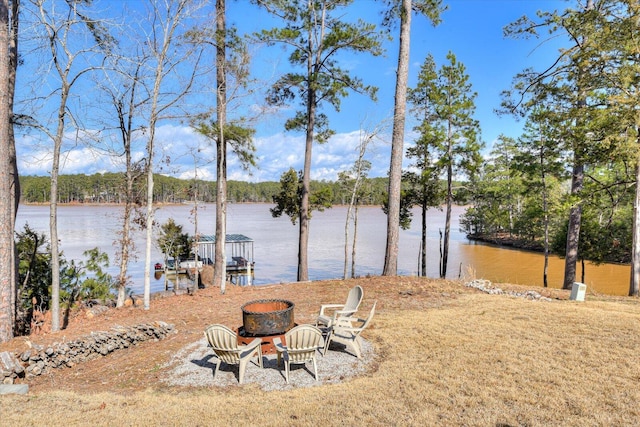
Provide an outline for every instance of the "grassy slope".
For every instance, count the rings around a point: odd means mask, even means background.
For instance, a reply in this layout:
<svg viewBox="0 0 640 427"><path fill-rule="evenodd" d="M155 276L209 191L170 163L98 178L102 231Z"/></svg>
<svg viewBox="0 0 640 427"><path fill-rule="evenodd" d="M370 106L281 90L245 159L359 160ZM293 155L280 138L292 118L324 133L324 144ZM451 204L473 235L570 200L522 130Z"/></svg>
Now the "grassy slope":
<svg viewBox="0 0 640 427"><path fill-rule="evenodd" d="M175 297L155 304L150 313L133 308L99 320L78 322L66 334L80 334L88 328L144 320L146 316L175 322L179 332L173 339L146 344L34 381L27 396L0 396L1 425L227 425L235 422L256 425L514 425L640 425L640 374L636 355L640 345L640 303L639 299L589 296L584 304L566 300L566 292L554 291L558 298L550 302L482 294L455 283L413 278L366 278L357 280L365 288L364 313L376 299L379 309L371 328L363 335L375 345L377 356L366 375L341 384L266 393L254 385L202 388L173 388L160 385L157 380L163 373L157 367L179 348L200 338L204 325L221 319L233 325L241 302L264 297L285 297L296 301L296 321L310 321L320 303L341 301L354 281L336 281L278 286L267 289L231 289L224 297L209 288L195 297ZM41 338L52 343L56 337Z"/></svg>

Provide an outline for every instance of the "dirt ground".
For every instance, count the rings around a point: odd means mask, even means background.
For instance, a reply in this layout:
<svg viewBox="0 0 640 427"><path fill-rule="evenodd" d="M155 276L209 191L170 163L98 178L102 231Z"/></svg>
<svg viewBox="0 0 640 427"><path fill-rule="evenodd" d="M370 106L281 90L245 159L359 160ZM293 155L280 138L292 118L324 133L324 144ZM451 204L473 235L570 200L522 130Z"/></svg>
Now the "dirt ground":
<svg viewBox="0 0 640 427"><path fill-rule="evenodd" d="M107 331L116 326L126 326L157 321L163 321L175 325L176 333L161 341L143 343L130 348L114 352L104 357L68 368L62 368L28 381L30 392L45 392L62 389L83 393L97 393L107 389L117 393L127 394L149 388L159 390L170 387L161 381L166 372L167 361L184 347L201 339L206 326L213 323L221 323L235 328L242 324L241 306L248 301L275 298L291 300L295 305L294 314L296 323L313 323L321 303L343 303L349 289L357 284L363 286L365 292L361 309L363 313L369 310L374 301L378 301L377 312L398 308L425 309L455 304L457 296L462 293L475 293L480 291L463 286L458 282L425 279L414 277L368 277L351 280L338 280L274 285L255 287L238 287L230 284L223 296L217 288L200 289L193 294L177 295L153 299L149 310L138 307L111 309L95 315L83 310L73 315L67 328L56 333L25 337L18 337L7 343L0 344L0 351L22 352L36 344L44 346L52 344L73 341L94 331ZM556 299L568 299L568 291L549 289L536 289L540 294ZM505 290L509 285L498 285ZM521 286L512 288L522 290Z"/></svg>

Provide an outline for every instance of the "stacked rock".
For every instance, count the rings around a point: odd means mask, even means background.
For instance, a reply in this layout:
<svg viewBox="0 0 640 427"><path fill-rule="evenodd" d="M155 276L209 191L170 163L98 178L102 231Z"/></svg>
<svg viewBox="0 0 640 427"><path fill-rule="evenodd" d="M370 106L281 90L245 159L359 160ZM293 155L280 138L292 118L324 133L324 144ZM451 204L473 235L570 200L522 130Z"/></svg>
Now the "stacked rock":
<svg viewBox="0 0 640 427"><path fill-rule="evenodd" d="M109 332L95 332L90 335L71 342L59 343L49 346L33 345L30 349L18 354L7 352L0 352L0 381L4 384L13 384L17 378L29 379L58 368L71 367L79 363L105 356L114 351L132 346L144 341L153 340L161 340L174 330L174 325L160 321L149 324L143 324L127 327L115 327Z"/></svg>

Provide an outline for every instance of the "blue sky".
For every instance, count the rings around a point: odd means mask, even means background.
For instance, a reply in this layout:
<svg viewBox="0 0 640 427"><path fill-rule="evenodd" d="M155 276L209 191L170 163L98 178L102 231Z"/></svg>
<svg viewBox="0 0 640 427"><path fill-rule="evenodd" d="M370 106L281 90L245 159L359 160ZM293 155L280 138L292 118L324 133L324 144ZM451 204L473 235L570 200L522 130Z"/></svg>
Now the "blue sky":
<svg viewBox="0 0 640 427"><path fill-rule="evenodd" d="M487 153L500 133L514 137L519 136L523 124L510 117L498 117L494 111L500 105L500 92L509 88L513 77L527 67L541 69L551 63L557 52L560 41L504 39L503 27L524 15L533 17L537 10L563 9L574 3L558 0L549 1L519 0L449 0L440 25L434 28L424 17L414 16L412 24L409 86L415 85L420 66L428 54L432 54L438 67L442 65L448 52L453 52L466 67L474 91L478 93L476 100L476 118L480 123ZM356 157L360 130L363 123L374 124L389 118L393 110L395 75L397 60L397 29L392 32L394 40L385 43L386 53L380 57L361 54L341 58L341 66L349 69L366 83L379 87L378 99L375 103L363 96L354 94L343 100L340 113L336 113L328 106L324 109L336 134L327 144L313 146L312 179L336 180L338 173L351 167ZM230 154L228 178L249 181L279 180L280 175L290 167L301 170L304 153L303 135L284 131L284 121L291 116L293 109L284 109L261 117L256 126L255 144L259 161L258 169L247 172L238 167L236 159ZM157 131L159 152L171 155L171 163L160 166L159 172L183 178L193 177L196 170L199 178L214 180L215 168L211 151L193 130L179 121L162 121ZM80 145L65 149L61 173L88 173L121 171L119 161L91 147ZM50 168L49 143L35 132L17 140L20 174L25 175L48 175ZM265 87L282 72L288 71L287 52L278 47L252 46L253 61L252 71ZM276 21L245 0L228 2L228 25L237 25L241 32L251 32L277 25ZM368 149L367 157L372 163L371 176L386 176L389 165L391 127ZM378 24L381 2L370 0L355 0L354 5L346 10L346 19L360 18ZM411 144L414 136L411 131L415 122L408 116L405 137L405 148ZM202 147L195 164L193 147ZM119 2L110 0L107 5L117 9ZM140 159L144 155L141 150L134 155ZM136 0L122 3L135 6Z"/></svg>

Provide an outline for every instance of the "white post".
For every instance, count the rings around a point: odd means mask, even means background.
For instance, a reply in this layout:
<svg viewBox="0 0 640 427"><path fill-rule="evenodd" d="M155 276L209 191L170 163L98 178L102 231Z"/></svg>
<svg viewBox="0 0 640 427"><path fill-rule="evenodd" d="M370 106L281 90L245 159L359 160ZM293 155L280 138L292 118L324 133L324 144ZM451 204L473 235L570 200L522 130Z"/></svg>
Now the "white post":
<svg viewBox="0 0 640 427"><path fill-rule="evenodd" d="M251 261L249 260L247 260L247 285L250 286L252 285L251 278Z"/></svg>

